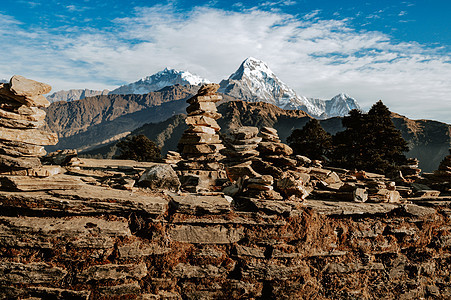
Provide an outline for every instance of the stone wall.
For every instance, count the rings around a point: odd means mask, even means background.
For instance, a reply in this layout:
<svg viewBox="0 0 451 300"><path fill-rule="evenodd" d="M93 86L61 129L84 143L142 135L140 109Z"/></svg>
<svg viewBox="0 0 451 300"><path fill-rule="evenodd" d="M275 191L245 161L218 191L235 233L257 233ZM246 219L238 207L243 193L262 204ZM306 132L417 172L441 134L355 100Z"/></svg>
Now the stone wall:
<svg viewBox="0 0 451 300"><path fill-rule="evenodd" d="M152 193L148 191L121 191L99 186L85 186L77 191L0 192L0 298L85 299L357 299L449 299L451 295L450 253L451 247L451 199L430 200L423 199L415 204L361 203L308 200L304 202L257 200L239 209L233 209L227 197L220 195L207 196L188 194Z"/></svg>

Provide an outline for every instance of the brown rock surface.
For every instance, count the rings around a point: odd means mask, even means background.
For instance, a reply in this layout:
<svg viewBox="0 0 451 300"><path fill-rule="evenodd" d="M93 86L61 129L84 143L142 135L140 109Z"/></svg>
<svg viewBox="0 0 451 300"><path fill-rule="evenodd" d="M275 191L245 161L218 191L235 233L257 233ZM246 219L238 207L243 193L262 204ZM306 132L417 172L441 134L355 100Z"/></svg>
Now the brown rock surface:
<svg viewBox="0 0 451 300"><path fill-rule="evenodd" d="M149 297L217 299L261 298L268 299L337 298L428 298L431 292L439 298L448 299L448 253L451 248L451 236L449 228L451 201L444 198L430 200L423 198L412 204L386 203L363 203L306 199L302 201L257 199L235 197L233 205L220 193L205 195L193 194L157 193L136 188L128 192L91 184L110 173L133 172L132 162L107 162L86 160L78 174L97 174L95 181L84 185L78 190L59 190L32 192L0 192L0 244L0 297L14 299L31 297L52 298L144 298ZM314 173L299 173L301 182L320 181L316 176L328 176L334 171L342 181L350 180L339 190L350 193L360 187L361 182L344 172L337 170L327 172L316 169ZM270 186L275 179L266 175L248 179L249 184ZM370 175L377 186L384 179ZM403 288L408 281L414 288Z"/></svg>
<svg viewBox="0 0 451 300"><path fill-rule="evenodd" d="M51 86L44 83L41 83L24 77L19 75L14 75L10 80L10 88L12 92L16 95L21 96L33 96L46 94L51 91Z"/></svg>

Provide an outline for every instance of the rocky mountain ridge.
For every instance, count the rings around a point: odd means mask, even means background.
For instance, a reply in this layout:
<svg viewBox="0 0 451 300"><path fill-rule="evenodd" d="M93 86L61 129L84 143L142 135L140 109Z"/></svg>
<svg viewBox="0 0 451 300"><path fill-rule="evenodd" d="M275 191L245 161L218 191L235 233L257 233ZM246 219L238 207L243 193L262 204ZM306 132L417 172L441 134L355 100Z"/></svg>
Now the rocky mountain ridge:
<svg viewBox="0 0 451 300"><path fill-rule="evenodd" d="M84 98L89 97L91 97L99 95L107 95L110 91L106 89L102 91L87 89L71 89L69 90L63 90L55 92L50 95L46 96L47 100L51 102L51 103L61 101L66 101L66 102L84 99Z"/></svg>

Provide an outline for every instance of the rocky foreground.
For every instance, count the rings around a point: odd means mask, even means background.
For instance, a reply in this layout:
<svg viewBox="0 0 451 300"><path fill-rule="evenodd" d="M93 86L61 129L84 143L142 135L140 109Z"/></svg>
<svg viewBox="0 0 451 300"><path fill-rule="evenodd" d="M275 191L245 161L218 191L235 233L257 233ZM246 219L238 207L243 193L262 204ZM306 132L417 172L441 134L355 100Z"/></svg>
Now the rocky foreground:
<svg viewBox="0 0 451 300"><path fill-rule="evenodd" d="M81 160L79 167L66 167L67 173L54 176L72 183L68 185L41 187L38 192L35 185L17 185L14 192L0 191L0 234L0 294L2 298L83 299L108 299L119 297L130 299L219 299L223 298L332 299L392 298L413 299L424 297L443 299L451 297L450 271L451 227L451 197L413 198L407 203L362 203L327 199L298 201L254 199L241 208L221 193L204 194L157 192L142 188L120 189L112 188L126 185L126 179L137 177L153 164L124 161Z"/></svg>
<svg viewBox="0 0 451 300"><path fill-rule="evenodd" d="M221 138L217 121L221 116L214 104L222 98L216 94L217 84L201 87L196 96L189 99L187 129L179 142L180 153L170 152L163 164L128 161L81 159L74 150L54 152L42 158L26 151L12 152L5 145L0 148L15 161L21 162L31 157L38 161L37 165L12 165L6 160L0 162L0 297L10 299L315 299L421 299L449 299L451 295L450 269L451 229L451 155L446 157L434 173L422 174L416 159L410 159L396 178L360 171L323 167L321 163L292 153L292 148L282 143L275 128L237 127ZM18 109L14 115L4 114L6 120L15 120L24 114ZM34 103L27 103L4 108L10 111L22 106L33 107ZM1 140L12 142L13 136L1 135ZM13 128L21 133L37 129ZM25 81L34 86L40 83Z"/></svg>

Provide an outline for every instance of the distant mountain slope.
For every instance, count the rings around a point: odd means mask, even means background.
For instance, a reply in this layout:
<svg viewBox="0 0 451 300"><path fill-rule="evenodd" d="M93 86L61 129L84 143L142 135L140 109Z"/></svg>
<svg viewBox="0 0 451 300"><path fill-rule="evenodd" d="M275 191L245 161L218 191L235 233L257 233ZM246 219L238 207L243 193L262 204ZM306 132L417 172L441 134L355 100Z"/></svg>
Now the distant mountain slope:
<svg viewBox="0 0 451 300"><path fill-rule="evenodd" d="M51 131L56 132L59 137L59 143L54 146L49 146L45 149L49 151L68 148L82 150L98 146L113 140L117 140L135 129L147 123L164 121L172 116L185 112L187 105L186 100L195 94L200 86L183 86L177 85L166 87L159 91L141 95L105 95L87 98L77 101L52 103L47 110L47 128ZM224 101L237 100L229 96L224 95Z"/></svg>
<svg viewBox="0 0 451 300"><path fill-rule="evenodd" d="M204 83L211 83L206 79L202 78L187 71L178 70L165 68L164 70L147 77L141 79L135 82L128 84L122 86L110 92L109 94L148 94L146 93L157 91L165 87L175 85L177 84L182 85L200 85Z"/></svg>
<svg viewBox="0 0 451 300"><path fill-rule="evenodd" d="M86 89L72 89L70 90L64 90L58 91L50 95L46 96L47 100L53 103L53 102L62 101L72 101L79 100L83 99L87 97L91 97L99 95L106 95L110 92L106 89L102 91Z"/></svg>
<svg viewBox="0 0 451 300"><path fill-rule="evenodd" d="M222 132L226 132L228 129L241 126L255 126L259 127L268 126L276 128L281 138L284 142L294 129L301 128L312 118L304 112L299 110L283 110L269 103L259 102L252 103L241 101L232 101L224 103L218 107L218 111L224 116L218 120ZM411 150L407 153L407 157L417 157L420 161L420 168L427 172L435 171L451 145L451 125L429 120L412 120L393 113L392 118L397 128L401 131L403 136L408 142ZM183 132L187 127L184 121L185 115L178 115L159 123L147 124L133 131L132 134L144 134L156 142L161 148L164 154L169 150L176 150L177 144ZM340 116L320 121L323 128L332 134L344 130ZM95 149L84 154L95 155L99 153L112 155L115 151L112 151L113 143L100 149Z"/></svg>
<svg viewBox="0 0 451 300"><path fill-rule="evenodd" d="M230 75L229 79L221 81L219 91L227 95L250 102L262 101L273 104L283 109L292 110L302 110L317 118L324 118L347 115L350 110L360 108L356 100L345 94L340 94L329 100L315 99L299 95L285 83L278 78L265 62L251 57L248 57L240 66L237 71Z"/></svg>
<svg viewBox="0 0 451 300"><path fill-rule="evenodd" d="M52 103L47 109L47 128L58 134L60 141L57 145L48 147L49 150L69 148L85 148L89 145L92 146L134 129L146 123L163 121L175 114L184 112L186 105L185 100L197 92L198 86L181 86L177 85L165 88L159 91L143 95L105 95L90 97L77 101ZM176 100L183 100L171 105L162 105Z"/></svg>

